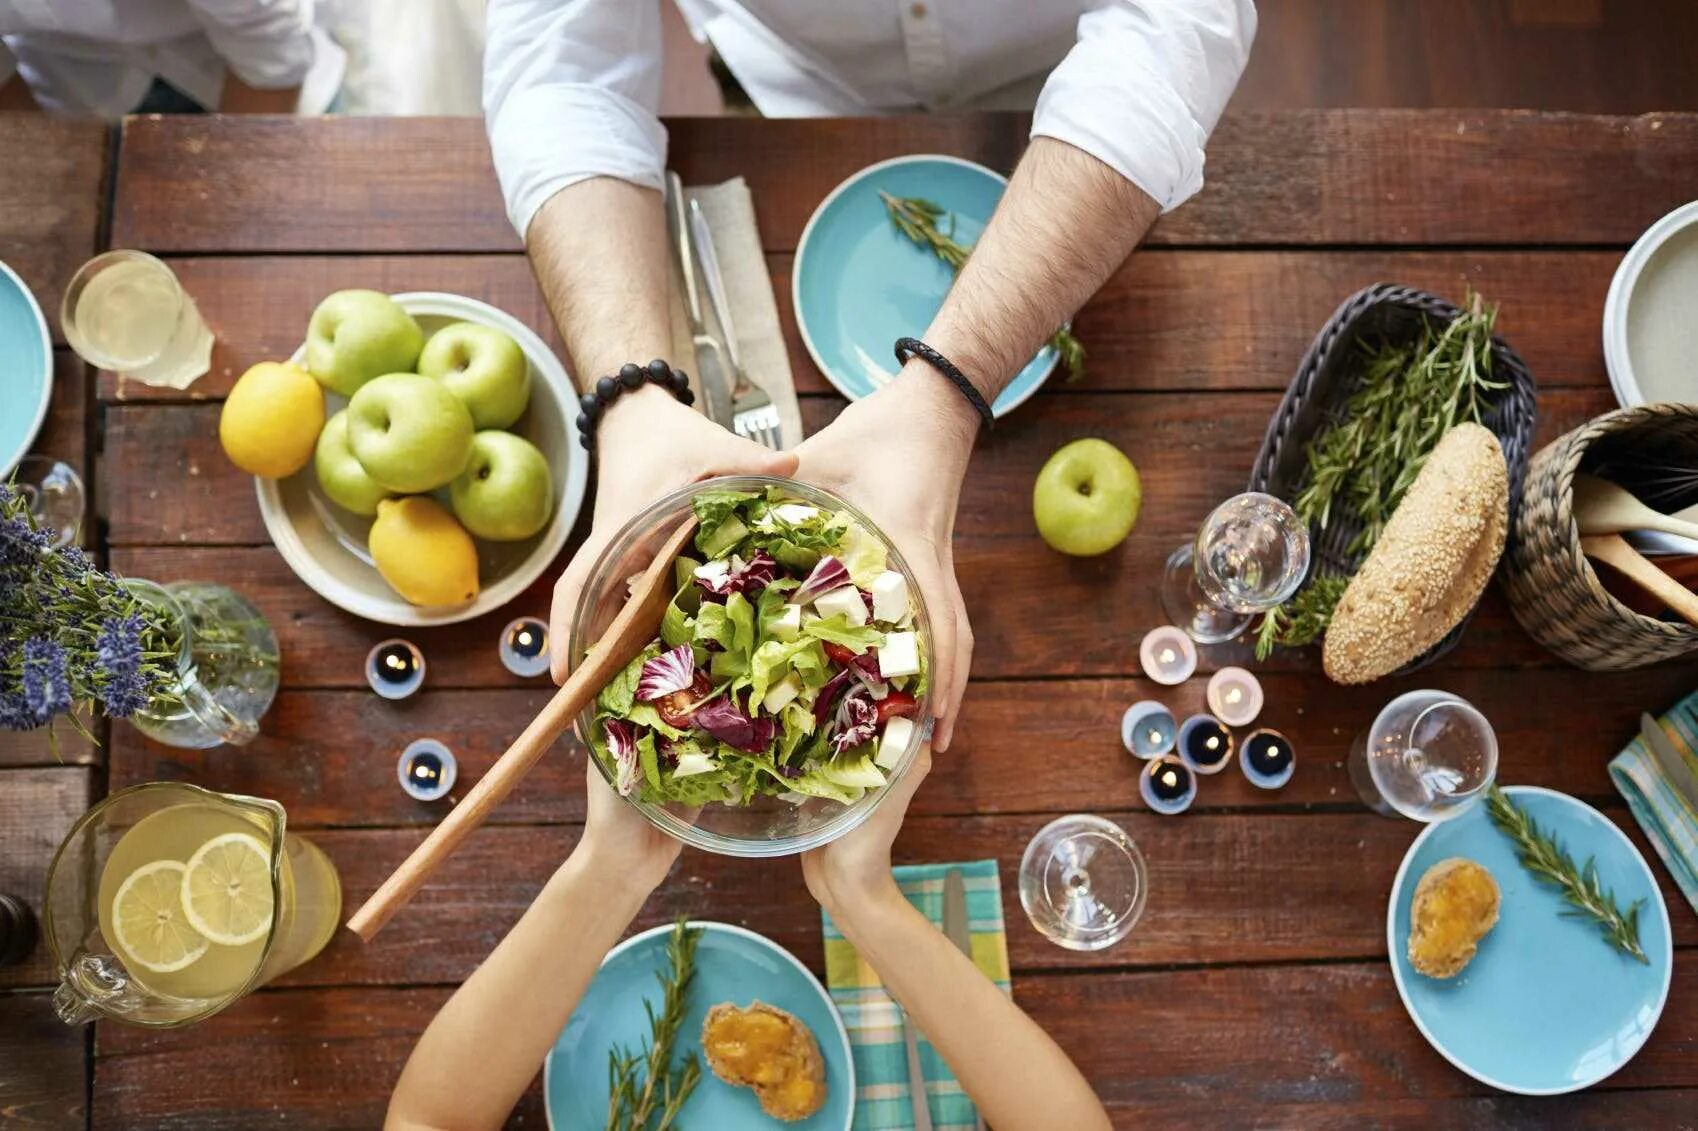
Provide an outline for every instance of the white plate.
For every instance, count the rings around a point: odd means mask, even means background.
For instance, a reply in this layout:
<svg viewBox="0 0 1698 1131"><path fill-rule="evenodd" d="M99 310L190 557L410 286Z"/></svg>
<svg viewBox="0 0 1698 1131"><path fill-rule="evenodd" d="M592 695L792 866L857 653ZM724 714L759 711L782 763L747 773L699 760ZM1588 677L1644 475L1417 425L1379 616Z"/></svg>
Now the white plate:
<svg viewBox="0 0 1698 1131"><path fill-rule="evenodd" d="M407 292L391 296L430 334L451 322L470 321L500 329L516 341L530 362L532 389L530 404L514 431L536 445L552 467L555 502L552 518L541 534L517 543L479 542L480 592L474 600L461 606L424 608L409 604L381 580L363 545L371 521L331 505L318 487L312 464L285 480L255 479L261 513L274 545L301 581L332 604L366 619L403 628L458 623L501 607L527 589L551 564L563 548L580 510L588 477L588 457L569 422L576 407L576 391L562 363L529 327L501 310L471 298L438 292ZM327 417L345 406L345 398L327 392ZM304 344L291 359L299 365L304 357Z"/></svg>
<svg viewBox="0 0 1698 1131"><path fill-rule="evenodd" d="M1642 405L1646 401L1633 372L1627 341L1628 315L1634 292L1642 272L1653 257L1671 238L1698 223L1698 200L1675 209L1658 220L1635 242L1617 268L1607 293L1602 323L1603 352L1610 381L1618 403L1624 408Z"/></svg>

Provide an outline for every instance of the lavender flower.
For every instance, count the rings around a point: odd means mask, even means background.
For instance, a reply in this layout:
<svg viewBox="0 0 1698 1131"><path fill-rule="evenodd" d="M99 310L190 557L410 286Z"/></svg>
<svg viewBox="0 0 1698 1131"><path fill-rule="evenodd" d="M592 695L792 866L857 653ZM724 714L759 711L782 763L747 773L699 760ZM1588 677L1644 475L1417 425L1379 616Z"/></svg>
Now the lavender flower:
<svg viewBox="0 0 1698 1131"><path fill-rule="evenodd" d="M29 708L21 692L0 693L0 730L20 731L31 730L41 726L44 720L39 719Z"/></svg>
<svg viewBox="0 0 1698 1131"><path fill-rule="evenodd" d="M103 623L96 642L96 666L107 678L101 689L101 696L107 715L117 718L129 717L148 703L148 693L141 672L143 656L141 619L133 613L121 618L108 618Z"/></svg>
<svg viewBox="0 0 1698 1131"><path fill-rule="evenodd" d="M26 641L23 652L22 677L23 701L39 722L46 722L53 716L69 709L71 700L65 651L57 642L45 637L34 637Z"/></svg>

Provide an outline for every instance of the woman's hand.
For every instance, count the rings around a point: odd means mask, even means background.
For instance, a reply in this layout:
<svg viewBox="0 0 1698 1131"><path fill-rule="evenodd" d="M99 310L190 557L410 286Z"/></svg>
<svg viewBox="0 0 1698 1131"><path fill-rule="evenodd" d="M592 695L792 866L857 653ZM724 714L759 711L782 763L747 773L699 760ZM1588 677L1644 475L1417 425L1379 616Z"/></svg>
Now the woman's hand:
<svg viewBox="0 0 1698 1131"><path fill-rule="evenodd" d="M654 826L636 808L619 797L607 783L591 761L593 754L586 758L587 815L584 833L572 855L575 860L580 859L587 872L601 879L617 878L625 888L636 889L645 895L661 883L680 854L682 843Z"/></svg>
<svg viewBox="0 0 1698 1131"><path fill-rule="evenodd" d="M551 671L556 684L564 682L571 664L567 653L572 621L588 571L614 533L638 510L680 486L711 476L733 474L792 476L798 467L796 454L772 450L736 436L651 384L617 398L602 418L597 437L598 461L595 511L591 533L573 557L554 588L550 621Z"/></svg>
<svg viewBox="0 0 1698 1131"><path fill-rule="evenodd" d="M801 858L804 878L810 893L835 920L841 920L845 908L851 911L893 894L900 900L891 868L891 848L915 792L931 768L931 748L923 744L907 774L887 789L886 795L867 820L847 834L821 848L804 853Z"/></svg>
<svg viewBox="0 0 1698 1131"><path fill-rule="evenodd" d="M931 677L938 721L935 743L939 752L948 748L967 681L973 650L972 630L955 576L952 547L957 501L978 424L964 398L935 373L904 371L903 375L868 398L848 404L835 421L799 446L799 478L837 493L866 512L900 552L917 579L929 616L935 664Z"/></svg>

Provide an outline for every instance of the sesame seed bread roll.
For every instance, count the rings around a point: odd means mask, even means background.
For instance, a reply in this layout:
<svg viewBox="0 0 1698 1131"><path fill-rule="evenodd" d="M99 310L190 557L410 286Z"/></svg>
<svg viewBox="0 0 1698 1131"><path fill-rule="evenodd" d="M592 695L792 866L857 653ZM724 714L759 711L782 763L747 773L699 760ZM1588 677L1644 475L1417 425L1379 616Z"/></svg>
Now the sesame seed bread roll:
<svg viewBox="0 0 1698 1131"><path fill-rule="evenodd" d="M1499 442L1489 429L1467 422L1450 429L1434 449L1338 603L1324 638L1323 663L1327 676L1342 684L1365 683L1385 676L1430 649L1468 614L1489 580L1502 553L1508 526L1508 472Z"/></svg>

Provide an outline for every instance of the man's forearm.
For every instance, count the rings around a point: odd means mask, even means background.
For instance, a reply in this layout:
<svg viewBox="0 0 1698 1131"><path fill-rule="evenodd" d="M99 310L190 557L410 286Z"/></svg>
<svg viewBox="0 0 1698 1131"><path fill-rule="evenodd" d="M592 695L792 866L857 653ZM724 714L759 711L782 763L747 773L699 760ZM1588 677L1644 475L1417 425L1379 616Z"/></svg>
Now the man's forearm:
<svg viewBox="0 0 1698 1131"><path fill-rule="evenodd" d="M962 369L991 401L1044 343L1109 278L1136 246L1160 211L1152 199L1100 160L1063 141L1035 137L1017 167L999 205L924 338Z"/></svg>
<svg viewBox="0 0 1698 1131"><path fill-rule="evenodd" d="M669 356L671 346L667 269L667 238L662 197L655 191L607 176L574 183L551 197L537 213L525 236L532 266L569 353L580 390L592 388L596 380L626 362Z"/></svg>

